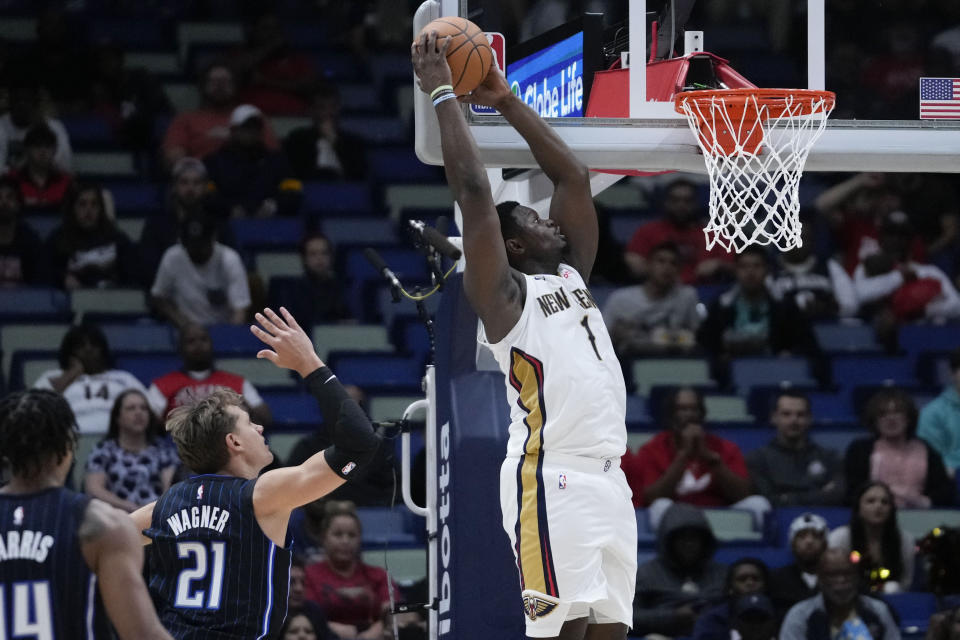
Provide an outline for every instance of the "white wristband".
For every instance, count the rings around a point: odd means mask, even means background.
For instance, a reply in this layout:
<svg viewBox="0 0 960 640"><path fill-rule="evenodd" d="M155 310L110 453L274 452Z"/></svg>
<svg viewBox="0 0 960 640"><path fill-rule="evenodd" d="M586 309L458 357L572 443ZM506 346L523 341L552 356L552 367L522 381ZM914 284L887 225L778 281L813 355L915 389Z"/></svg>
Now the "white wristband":
<svg viewBox="0 0 960 640"><path fill-rule="evenodd" d="M451 91L440 94L437 98L433 100L433 105L436 107L441 103L447 100L456 99L456 94Z"/></svg>

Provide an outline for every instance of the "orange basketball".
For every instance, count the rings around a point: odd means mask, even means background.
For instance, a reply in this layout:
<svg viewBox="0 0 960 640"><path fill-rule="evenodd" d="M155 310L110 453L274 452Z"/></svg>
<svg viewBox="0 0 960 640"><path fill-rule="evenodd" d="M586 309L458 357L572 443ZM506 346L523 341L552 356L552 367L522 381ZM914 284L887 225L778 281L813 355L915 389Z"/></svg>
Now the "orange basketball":
<svg viewBox="0 0 960 640"><path fill-rule="evenodd" d="M453 90L455 94L459 96L468 94L483 82L490 68L493 58L493 54L485 35L477 25L467 19L459 17L442 17L431 22L424 27L420 34L428 34L433 31L438 32L438 42L447 36L451 36L451 42L447 51L447 62L451 70Z"/></svg>

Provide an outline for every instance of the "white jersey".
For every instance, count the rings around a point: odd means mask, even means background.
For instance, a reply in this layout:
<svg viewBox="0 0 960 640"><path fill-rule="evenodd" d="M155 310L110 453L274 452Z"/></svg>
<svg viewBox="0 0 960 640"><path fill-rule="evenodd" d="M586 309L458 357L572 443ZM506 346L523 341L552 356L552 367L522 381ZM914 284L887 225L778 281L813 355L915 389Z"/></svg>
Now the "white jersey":
<svg viewBox="0 0 960 640"><path fill-rule="evenodd" d="M507 398L512 411L506 456L548 452L595 458L620 458L626 451L626 390L621 368L599 310L579 273L568 265L560 264L557 275L526 275L526 296L520 318L506 336L495 344L488 344L481 324L478 340L490 348L506 378Z"/></svg>
<svg viewBox="0 0 960 640"><path fill-rule="evenodd" d="M116 398L128 389L135 389L146 395L146 390L138 379L127 371L113 369L94 374L81 374L61 393L72 409L76 418L79 432L83 434L103 434L108 431L110 414ZM63 375L63 370L57 369L45 372L34 384L34 388L53 390L52 379Z"/></svg>

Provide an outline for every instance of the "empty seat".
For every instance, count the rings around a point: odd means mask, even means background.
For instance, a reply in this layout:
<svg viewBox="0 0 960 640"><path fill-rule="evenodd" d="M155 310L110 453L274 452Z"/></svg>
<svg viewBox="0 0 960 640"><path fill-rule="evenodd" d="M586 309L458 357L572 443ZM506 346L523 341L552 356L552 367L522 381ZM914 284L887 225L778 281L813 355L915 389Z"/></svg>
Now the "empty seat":
<svg viewBox="0 0 960 640"><path fill-rule="evenodd" d="M845 386L855 385L860 386L875 384L916 384L915 368L913 360L907 357L883 356L835 356L832 360L831 369L834 384Z"/></svg>
<svg viewBox="0 0 960 640"><path fill-rule="evenodd" d="M145 224L145 218L121 218L116 221L118 229L128 236L128 238L135 242L142 236L142 231Z"/></svg>
<svg viewBox="0 0 960 640"><path fill-rule="evenodd" d="M287 137L293 130L311 126L312 122L310 118L299 116L274 116L269 119L271 128L272 128L276 137L281 140Z"/></svg>
<svg viewBox="0 0 960 640"><path fill-rule="evenodd" d="M595 202L600 205L608 209L637 209L643 206L644 202L639 189L631 183L630 184L620 183L603 190L595 196Z"/></svg>
<svg viewBox="0 0 960 640"><path fill-rule="evenodd" d="M19 287L11 289L0 289L0 322L15 322L21 320L42 320L53 321L64 320L69 321L72 315L69 296L62 291L56 289L36 287L36 288Z"/></svg>
<svg viewBox="0 0 960 640"><path fill-rule="evenodd" d="M0 349L3 355L3 373L8 382L11 378L11 371L10 367L14 354L18 351L38 350L42 349L56 351L69 328L68 324L7 324L0 327Z"/></svg>
<svg viewBox="0 0 960 640"><path fill-rule="evenodd" d="M766 445L772 440L775 435L775 431L773 428L739 427L710 426L708 432L713 435L726 439L737 445L744 455Z"/></svg>
<svg viewBox="0 0 960 640"><path fill-rule="evenodd" d="M144 293L141 289L78 289L72 293L72 307L75 313L80 317L89 312L100 312L121 313L135 315L146 315L148 311Z"/></svg>
<svg viewBox="0 0 960 640"><path fill-rule="evenodd" d="M719 509L704 509L704 513L716 538L721 541L746 540L762 541L763 535L761 529L755 521L752 512L738 509Z"/></svg>
<svg viewBox="0 0 960 640"><path fill-rule="evenodd" d="M369 398L368 402L369 406L369 414L371 419L377 421L394 421L402 418L405 410L414 402L421 399L421 396L413 395L396 396L384 395L376 395Z"/></svg>
<svg viewBox="0 0 960 640"><path fill-rule="evenodd" d="M177 32L177 38L180 45L180 58L186 60L191 47L198 44L213 44L222 45L239 44L244 41L244 30L241 24L220 22L183 22L178 25Z"/></svg>
<svg viewBox="0 0 960 640"><path fill-rule="evenodd" d="M152 380L182 367L182 363L178 355L157 355L129 354L118 355L115 359L115 368L127 371L140 380L145 386L149 386Z"/></svg>
<svg viewBox="0 0 960 640"><path fill-rule="evenodd" d="M260 387L294 387L297 383L294 379L290 370L278 367L267 360L250 357L242 358L217 358L216 363L217 368L227 372L242 376L255 386Z"/></svg>
<svg viewBox="0 0 960 640"><path fill-rule="evenodd" d="M152 215L158 213L162 207L159 190L154 184L145 183L115 182L104 185L104 189L110 193L117 216L139 216Z"/></svg>
<svg viewBox="0 0 960 640"><path fill-rule="evenodd" d="M370 143L382 145L399 145L408 142L409 135L407 126L397 117L389 116L344 116L341 120L341 126L343 130L358 136Z"/></svg>
<svg viewBox="0 0 960 640"><path fill-rule="evenodd" d="M304 234L304 224L299 218L244 218L230 220L231 227L236 243L241 247L247 249L267 248L278 249L291 249L297 246Z"/></svg>
<svg viewBox="0 0 960 640"><path fill-rule="evenodd" d="M895 610L899 618L900 628L903 633L915 636L925 633L928 627L930 617L938 610L936 597L933 593L911 592L900 592L902 593L884 594L879 596Z"/></svg>
<svg viewBox="0 0 960 640"><path fill-rule="evenodd" d="M654 358L636 359L632 366L633 380L639 395L647 396L654 385L676 385L713 386L713 382L710 377L709 366L706 360L693 358L689 359L683 358L662 359Z"/></svg>
<svg viewBox="0 0 960 640"><path fill-rule="evenodd" d="M172 352L176 350L176 342L170 325L152 324L105 324L100 326L106 337L112 351Z"/></svg>
<svg viewBox="0 0 960 640"><path fill-rule="evenodd" d="M10 367L9 390L18 390L32 387L38 378L47 371L61 369L55 353L30 351L20 351L13 356Z"/></svg>
<svg viewBox="0 0 960 640"><path fill-rule="evenodd" d="M88 32L86 36L89 42L96 42L107 41L121 46L125 49L132 46L150 48L161 48L169 45L169 37L163 20L155 19L145 19L138 17L117 17L106 15L99 15L96 19L90 20L87 24ZM175 58L175 54L168 54Z"/></svg>
<svg viewBox="0 0 960 640"><path fill-rule="evenodd" d="M761 358L738 358L732 362L730 367L732 384L742 393L746 393L754 386L784 385L797 386L815 386L816 382L812 377L808 361L804 358L791 357L787 358Z"/></svg>
<svg viewBox="0 0 960 640"><path fill-rule="evenodd" d="M312 395L299 391L262 391L261 396L270 409L275 427L289 428L294 425L311 429L321 424L323 420L317 401Z"/></svg>
<svg viewBox="0 0 960 640"><path fill-rule="evenodd" d="M960 509L900 509L897 514L899 524L902 529L916 538L920 539L936 527L945 526L955 527L960 525Z"/></svg>
<svg viewBox="0 0 960 640"><path fill-rule="evenodd" d="M392 219L399 219L403 209L412 208L425 208L442 210L446 212L452 211L454 201L449 188L446 184L437 184L435 185L389 185L385 191L385 200Z"/></svg>
<svg viewBox="0 0 960 640"><path fill-rule="evenodd" d="M195 84L165 83L162 88L171 104L177 112L189 111L198 107L200 103L200 94L199 90Z"/></svg>
<svg viewBox="0 0 960 640"><path fill-rule="evenodd" d="M351 52L332 50L326 50L315 53L313 62L318 74L332 80L356 80L368 77L368 70L359 57Z"/></svg>
<svg viewBox="0 0 960 640"><path fill-rule="evenodd" d="M405 285L414 280L418 281L428 279L428 270L425 256L414 249L396 248L387 248L377 251L389 267ZM382 276L369 261L361 248L350 248L345 250L344 262L345 266L344 273L349 275L355 282L364 281L378 281Z"/></svg>
<svg viewBox="0 0 960 640"><path fill-rule="evenodd" d="M250 330L248 325L217 324L207 327L212 340L214 355L221 356L240 355L253 358L257 352L266 347Z"/></svg>
<svg viewBox="0 0 960 640"><path fill-rule="evenodd" d="M818 343L824 351L832 353L848 353L852 352L865 353L876 353L882 349L876 342L874 330L872 326L860 324L818 324L813 327Z"/></svg>
<svg viewBox="0 0 960 640"><path fill-rule="evenodd" d="M418 540L414 533L406 530L409 512L404 505L392 508L384 507L361 507L356 510L362 526L364 545L370 547L374 545L409 545L416 544Z"/></svg>
<svg viewBox="0 0 960 640"><path fill-rule="evenodd" d="M74 147L95 146L102 146L113 142L114 138L113 128L105 118L95 114L76 114L62 117L63 124L67 131L71 143Z"/></svg>
<svg viewBox="0 0 960 640"><path fill-rule="evenodd" d="M399 238L392 221L383 217L349 216L351 217L336 217L324 218L321 225L324 233L335 245L363 243L365 245L394 245L398 243Z"/></svg>
<svg viewBox="0 0 960 640"><path fill-rule="evenodd" d="M102 151L100 152L74 152L73 157L73 166L75 174L82 176L105 177L131 177L137 175L133 155L127 152L118 152Z"/></svg>
<svg viewBox="0 0 960 640"><path fill-rule="evenodd" d="M365 83L354 83L352 84L344 84L339 87L340 96L344 109L352 112L361 111L379 111L383 109L383 105L378 91L376 85Z"/></svg>
<svg viewBox="0 0 960 640"><path fill-rule="evenodd" d="M442 178L442 174L437 167L424 164L417 157L413 149L409 147L397 148L372 148L367 153L367 159L370 176L373 180L384 183L424 183L437 182Z"/></svg>
<svg viewBox="0 0 960 640"><path fill-rule="evenodd" d="M325 215L341 213L358 214L367 214L374 212L374 206L370 188L365 182L348 182L340 183L308 182L303 184L303 213Z"/></svg>
<svg viewBox="0 0 960 640"><path fill-rule="evenodd" d="M915 355L925 351L947 351L960 346L960 323L939 325L931 324L906 324L900 327L898 337L898 345L900 349Z"/></svg>
<svg viewBox="0 0 960 640"><path fill-rule="evenodd" d="M793 562L792 553L788 547L751 545L721 544L717 549L713 557L714 561L729 565L743 558L751 557L761 560L768 568L773 569L785 566Z"/></svg>
<svg viewBox="0 0 960 640"><path fill-rule="evenodd" d="M37 20L34 18L19 18L6 15L0 22L0 38L15 42L33 42L36 38L36 26Z"/></svg>
<svg viewBox="0 0 960 640"><path fill-rule="evenodd" d="M155 75L178 75L181 71L180 61L178 57L175 53L156 51L127 51L124 57L124 68L129 69L136 69L141 68L146 70Z"/></svg>
<svg viewBox="0 0 960 640"><path fill-rule="evenodd" d="M312 332L312 339L316 349L321 358L325 360L331 350L338 350L382 352L393 352L393 346L390 342L386 328L381 325L353 325L323 324L314 326Z"/></svg>
<svg viewBox="0 0 960 640"><path fill-rule="evenodd" d="M284 252L258 252L255 258L255 269L264 282L269 282L271 278L278 276L289 276L294 277L303 275L304 270L300 254L292 251Z"/></svg>
<svg viewBox="0 0 960 640"><path fill-rule="evenodd" d="M344 384L355 384L365 389L378 387L383 388L419 390L420 382L425 372L422 360L382 354L334 352L329 355L329 364Z"/></svg>
<svg viewBox="0 0 960 640"><path fill-rule="evenodd" d="M415 549L372 549L363 552L362 557L364 563L386 569L391 577L393 579L402 585L409 585L423 579L426 575L427 567L426 550L422 548Z"/></svg>
<svg viewBox="0 0 960 640"><path fill-rule="evenodd" d="M733 395L705 395L704 401L706 408L706 413L710 421L752 421L754 417L749 414L746 401L742 397Z"/></svg>

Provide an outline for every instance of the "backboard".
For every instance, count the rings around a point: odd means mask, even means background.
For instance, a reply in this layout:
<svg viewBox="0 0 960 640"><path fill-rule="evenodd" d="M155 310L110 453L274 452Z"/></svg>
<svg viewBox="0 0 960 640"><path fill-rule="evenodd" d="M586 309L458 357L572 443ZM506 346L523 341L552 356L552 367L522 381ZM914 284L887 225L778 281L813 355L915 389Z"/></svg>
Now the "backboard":
<svg viewBox="0 0 960 640"><path fill-rule="evenodd" d="M484 29L505 34L508 81L527 84L521 95L552 115L550 122L586 165L596 169L705 171L694 137L682 116L674 111L670 82L695 81L694 74L677 75L667 53L671 40L676 57L699 48L729 61L729 68L757 87L829 89L837 93L837 106L807 162L806 171L897 171L960 172L960 82L936 82L923 92L931 102L921 119L921 78L960 79L960 4L953 0L898 1L867 3L850 0L562 0L521 3L504 0L431 0L422 4L414 20L415 31L441 14L466 16ZM467 115L487 167L534 167L533 158L517 134L497 115ZM418 92L415 111L417 155L427 163L440 164L439 134L430 102ZM554 58L568 56L565 78L551 76L532 79L528 63L535 50L555 45ZM583 86L569 86L570 71ZM582 109L575 108L578 95L583 101Z"/></svg>

